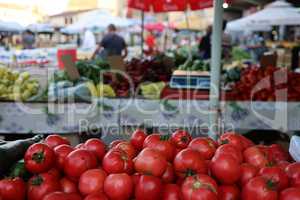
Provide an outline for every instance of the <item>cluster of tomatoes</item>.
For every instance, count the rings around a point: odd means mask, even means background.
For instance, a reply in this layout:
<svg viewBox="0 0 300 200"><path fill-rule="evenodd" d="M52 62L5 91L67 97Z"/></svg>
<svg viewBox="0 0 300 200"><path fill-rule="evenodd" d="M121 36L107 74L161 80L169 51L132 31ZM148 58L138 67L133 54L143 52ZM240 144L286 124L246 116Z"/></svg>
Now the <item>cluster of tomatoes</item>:
<svg viewBox="0 0 300 200"><path fill-rule="evenodd" d="M280 146L275 144L270 146L256 145L246 138L232 132L223 134L217 142L207 137L192 138L188 132L179 129L170 136L155 134L147 135L141 130L136 130L129 141L119 140L115 141L108 147L99 139L91 139L73 148L65 138L57 135L48 136L43 143L37 143L28 148L24 158L26 169L33 175L26 183L20 178L7 178L0 181L0 200L128 200L132 199L139 200L256 200L300 200L300 163L293 162L288 153Z"/></svg>

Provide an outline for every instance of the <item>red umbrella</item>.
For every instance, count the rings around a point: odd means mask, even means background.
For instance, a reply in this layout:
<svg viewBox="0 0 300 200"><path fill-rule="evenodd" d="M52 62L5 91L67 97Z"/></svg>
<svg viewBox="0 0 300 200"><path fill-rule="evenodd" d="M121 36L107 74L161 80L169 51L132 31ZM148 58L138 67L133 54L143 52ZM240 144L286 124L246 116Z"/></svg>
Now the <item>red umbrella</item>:
<svg viewBox="0 0 300 200"><path fill-rule="evenodd" d="M148 12L149 11L150 11L151 4L152 6L151 0L128 0L128 7L131 8L132 8Z"/></svg>
<svg viewBox="0 0 300 200"><path fill-rule="evenodd" d="M164 24L162 23L149 23L145 25L145 29L149 31L155 31L164 32L162 31L166 28Z"/></svg>
<svg viewBox="0 0 300 200"><path fill-rule="evenodd" d="M187 5L185 1L183 0L154 0L153 2L152 0L153 10L155 12L164 12L181 11L185 11L187 9Z"/></svg>
<svg viewBox="0 0 300 200"><path fill-rule="evenodd" d="M213 7L213 0L189 0L189 2L191 10L199 10L207 8Z"/></svg>

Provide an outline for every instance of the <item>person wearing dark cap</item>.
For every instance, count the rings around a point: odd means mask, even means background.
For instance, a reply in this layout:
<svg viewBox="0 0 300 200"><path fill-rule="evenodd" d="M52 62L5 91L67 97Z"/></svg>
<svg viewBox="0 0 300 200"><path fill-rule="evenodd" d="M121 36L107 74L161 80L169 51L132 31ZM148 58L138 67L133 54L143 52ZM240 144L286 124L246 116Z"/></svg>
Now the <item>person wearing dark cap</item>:
<svg viewBox="0 0 300 200"><path fill-rule="evenodd" d="M101 42L98 46L94 53L92 58L99 56L103 58L107 58L109 56L122 56L123 58L127 57L128 54L127 45L124 39L124 38L117 34L117 30L115 25L111 24L108 27L108 32L104 37Z"/></svg>

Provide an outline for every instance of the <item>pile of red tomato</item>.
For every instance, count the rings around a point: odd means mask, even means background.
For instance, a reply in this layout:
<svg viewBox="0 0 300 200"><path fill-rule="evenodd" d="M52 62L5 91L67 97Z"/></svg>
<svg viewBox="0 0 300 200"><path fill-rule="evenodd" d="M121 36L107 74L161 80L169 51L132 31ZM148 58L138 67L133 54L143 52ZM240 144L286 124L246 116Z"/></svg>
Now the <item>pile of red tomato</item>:
<svg viewBox="0 0 300 200"><path fill-rule="evenodd" d="M147 135L142 130L136 130L129 141L116 140L107 147L100 139L91 139L73 148L65 138L57 135L48 136L43 143L34 144L28 149L24 157L26 169L33 175L26 183L20 178L7 178L0 181L0 200L133 200L240 200L300 200L300 163L293 162L288 153L280 146L276 144L270 146L256 145L246 138L232 132L223 134L217 142L209 138L201 137L193 139L187 131L179 130L169 136L157 134Z"/></svg>
<svg viewBox="0 0 300 200"><path fill-rule="evenodd" d="M233 85L231 92L226 92L226 100L232 100L247 101L251 100L258 101L300 101L300 83L299 85L300 78L300 74L286 69L269 66L270 67L250 67L243 70L240 77L240 80Z"/></svg>

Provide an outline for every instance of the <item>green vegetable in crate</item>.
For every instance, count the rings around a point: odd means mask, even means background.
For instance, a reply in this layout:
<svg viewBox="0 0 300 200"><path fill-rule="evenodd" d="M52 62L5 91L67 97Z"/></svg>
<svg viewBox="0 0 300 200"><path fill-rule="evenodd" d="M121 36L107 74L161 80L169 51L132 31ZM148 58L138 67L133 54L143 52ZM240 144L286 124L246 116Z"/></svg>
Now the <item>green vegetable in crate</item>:
<svg viewBox="0 0 300 200"><path fill-rule="evenodd" d="M247 60L251 59L251 57L250 53L249 53L245 50L241 48L237 47L234 47L232 50L232 57L233 61L238 61Z"/></svg>
<svg viewBox="0 0 300 200"><path fill-rule="evenodd" d="M163 82L159 82L157 83L153 83L141 85L141 92L143 96L144 97L148 99L160 99L161 92L164 88L167 85Z"/></svg>
<svg viewBox="0 0 300 200"><path fill-rule="evenodd" d="M28 147L33 144L42 140L43 137L39 135L32 138L23 140L18 140L10 142L8 142L5 144L0 146L0 164L1 162L0 169L0 177L3 177L14 164L21 159L22 159Z"/></svg>
<svg viewBox="0 0 300 200"><path fill-rule="evenodd" d="M236 82L240 80L241 76L241 69L236 67L234 68L232 68L226 71L225 76L225 83Z"/></svg>

